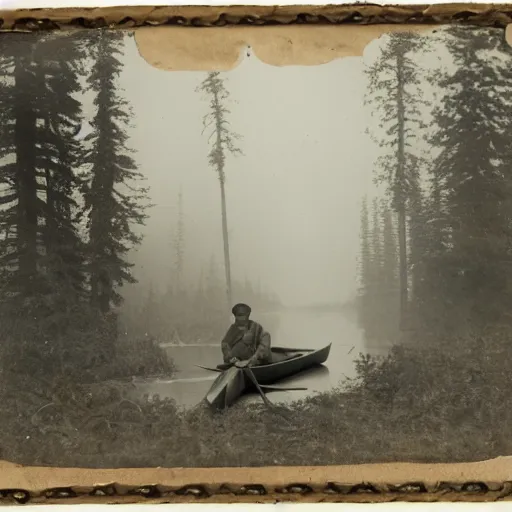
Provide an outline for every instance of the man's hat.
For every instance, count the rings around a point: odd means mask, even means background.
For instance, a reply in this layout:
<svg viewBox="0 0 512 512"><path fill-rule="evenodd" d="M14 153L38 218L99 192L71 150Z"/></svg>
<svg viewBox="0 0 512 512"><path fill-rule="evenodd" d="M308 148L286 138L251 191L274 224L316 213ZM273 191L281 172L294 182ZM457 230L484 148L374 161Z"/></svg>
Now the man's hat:
<svg viewBox="0 0 512 512"><path fill-rule="evenodd" d="M232 313L235 317L239 314L243 314L250 315L251 311L252 311L250 307L246 304L242 303L239 303L232 307Z"/></svg>

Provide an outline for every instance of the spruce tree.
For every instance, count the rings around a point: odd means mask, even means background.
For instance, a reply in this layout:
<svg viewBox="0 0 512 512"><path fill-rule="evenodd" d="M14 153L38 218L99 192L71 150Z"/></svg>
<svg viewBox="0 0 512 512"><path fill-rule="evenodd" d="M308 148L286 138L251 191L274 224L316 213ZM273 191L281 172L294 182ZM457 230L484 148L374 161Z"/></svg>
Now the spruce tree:
<svg viewBox="0 0 512 512"><path fill-rule="evenodd" d="M225 186L226 180L225 166L228 154L237 155L242 153L234 142L241 137L229 129L228 115L230 114L227 104L229 93L222 78L218 72L210 72L197 90L206 93L210 100L209 111L204 118L204 129L212 128L209 139L213 141L209 157L209 164L215 171L219 181L221 196L221 214L226 286L226 295L228 304L232 304L232 293L231 270L230 253L228 231L227 206Z"/></svg>
<svg viewBox="0 0 512 512"><path fill-rule="evenodd" d="M41 83L41 91L37 106L38 127L40 134L38 145L37 172L43 193L43 208L44 216L43 241L45 256L42 263L51 294L57 296L62 307L81 300L85 293L84 244L77 221L80 205L77 200L76 194L81 184L78 171L83 157L83 149L76 137L82 123L82 108L77 94L81 92L79 80L81 76L84 53L82 43L79 36L56 36L52 34L39 43L33 56L38 67L38 77Z"/></svg>
<svg viewBox="0 0 512 512"><path fill-rule="evenodd" d="M438 130L431 143L442 149L432 168L440 191L441 215L442 222L437 226L447 240L443 256L432 261L431 272L441 274L445 283L442 294L446 311L446 327L452 329L466 328L479 330L488 325L508 319L511 303L510 280L512 233L512 195L510 161L506 157L511 138L510 112L512 108L512 50L505 40L502 30L491 28L468 30L463 27L453 27L446 31L444 40L455 64L455 72L444 74L438 82L445 93L441 105L435 112L435 120Z"/></svg>
<svg viewBox="0 0 512 512"><path fill-rule="evenodd" d="M81 122L81 106L75 95L80 91L78 80L82 55L80 42L72 35L63 36L31 34L16 36L6 48L3 58L3 113L6 122L2 124L2 176L1 223L4 233L0 248L2 258L3 316L2 323L6 339L11 366L30 371L34 375L40 372L49 376L51 372L44 359L62 345L80 322L76 315L81 312L80 301L84 291L83 248L75 222L76 204L73 195L78 187L75 170L78 165L79 147L74 137ZM53 363L51 371L62 371Z"/></svg>
<svg viewBox="0 0 512 512"><path fill-rule="evenodd" d="M379 116L378 127L373 129L373 137L384 151L377 163L376 182L385 183L392 201L392 205L398 216L399 252L400 270L401 324L404 325L408 316L408 306L409 298L407 218L412 213L410 201L412 191L417 189L419 174L418 131L424 127L420 108L422 101L418 92L422 77L417 64L418 53L426 47L426 38L415 33L397 32L388 36L373 64L368 67L366 72L369 80L368 92L366 100L372 109L372 114Z"/></svg>
<svg viewBox="0 0 512 512"><path fill-rule="evenodd" d="M1 277L0 310L3 341L1 345L3 370L26 371L32 364L34 359L24 352L28 340L39 348L44 337L37 326L40 304L37 298L41 283L39 264L41 253L41 234L42 204L39 200L36 164L37 156L37 101L39 93L36 64L32 58L37 40L32 34L20 34L15 43L11 35L4 35L5 41L1 57L1 112L0 141L1 145L0 176L1 191L0 202L0 224L2 231L0 239Z"/></svg>
<svg viewBox="0 0 512 512"><path fill-rule="evenodd" d="M121 32L99 30L92 35L90 50L93 61L91 74L88 79L89 89L95 93L94 104L97 110L92 122L93 132L86 138L89 148L85 160L89 167L86 177L85 191L85 206L88 219L88 270L90 274L90 292L92 305L103 314L108 313L113 305L120 305L121 299L118 288L124 284L136 282L130 270L132 266L126 259L127 252L141 242L141 237L135 232L134 225L142 225L145 221L146 196L147 190L136 185L142 178L131 155L132 151L127 144L128 138L127 131L131 114L129 105L121 95L118 80L123 67L122 60L125 35Z"/></svg>

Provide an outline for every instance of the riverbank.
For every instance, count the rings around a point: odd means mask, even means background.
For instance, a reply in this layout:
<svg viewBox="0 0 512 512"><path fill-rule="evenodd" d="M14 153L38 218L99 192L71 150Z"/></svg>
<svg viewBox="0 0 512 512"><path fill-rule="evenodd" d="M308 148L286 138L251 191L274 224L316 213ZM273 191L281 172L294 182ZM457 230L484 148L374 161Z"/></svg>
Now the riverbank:
<svg viewBox="0 0 512 512"><path fill-rule="evenodd" d="M3 434L2 458L23 464L95 467L183 467L352 464L393 461L442 462L468 462L512 454L512 443L508 431L512 416L510 357L512 350L508 334L480 338L425 341L396 347L384 358L361 357L356 362L357 377L328 392L293 403L280 410L286 418L260 404L237 404L227 412L213 413L202 405L190 410L179 409L173 400L147 399L133 401L122 398L126 388L115 391L107 386L93 390L75 386L61 402L61 410L49 408L34 416L36 405L26 406L15 415L16 407L3 401L1 425Z"/></svg>

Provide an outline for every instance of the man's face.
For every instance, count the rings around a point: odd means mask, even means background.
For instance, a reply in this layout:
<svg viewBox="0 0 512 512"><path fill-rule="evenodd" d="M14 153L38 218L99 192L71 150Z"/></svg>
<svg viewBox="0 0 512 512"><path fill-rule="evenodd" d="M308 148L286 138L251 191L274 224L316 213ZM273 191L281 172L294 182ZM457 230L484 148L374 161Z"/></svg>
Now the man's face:
<svg viewBox="0 0 512 512"><path fill-rule="evenodd" d="M246 313L238 313L235 317L235 323L240 326L243 326L247 325L249 319L249 315Z"/></svg>

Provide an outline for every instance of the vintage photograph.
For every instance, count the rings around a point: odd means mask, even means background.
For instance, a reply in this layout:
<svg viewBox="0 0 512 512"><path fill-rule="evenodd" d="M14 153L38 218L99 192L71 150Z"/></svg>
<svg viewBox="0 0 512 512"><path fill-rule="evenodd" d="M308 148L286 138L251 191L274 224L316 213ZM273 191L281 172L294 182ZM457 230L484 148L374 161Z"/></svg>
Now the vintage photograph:
<svg viewBox="0 0 512 512"><path fill-rule="evenodd" d="M140 55L133 30L96 29L67 31L0 34L0 360L1 460L27 465L100 468L147 467L305 466L395 462L471 462L512 454L508 425L512 420L512 144L512 53L503 29L445 25L436 29L390 32L368 43L362 56L340 58L318 66L273 66L260 61L250 47L243 51L238 65L230 71L166 71L152 66Z"/></svg>

